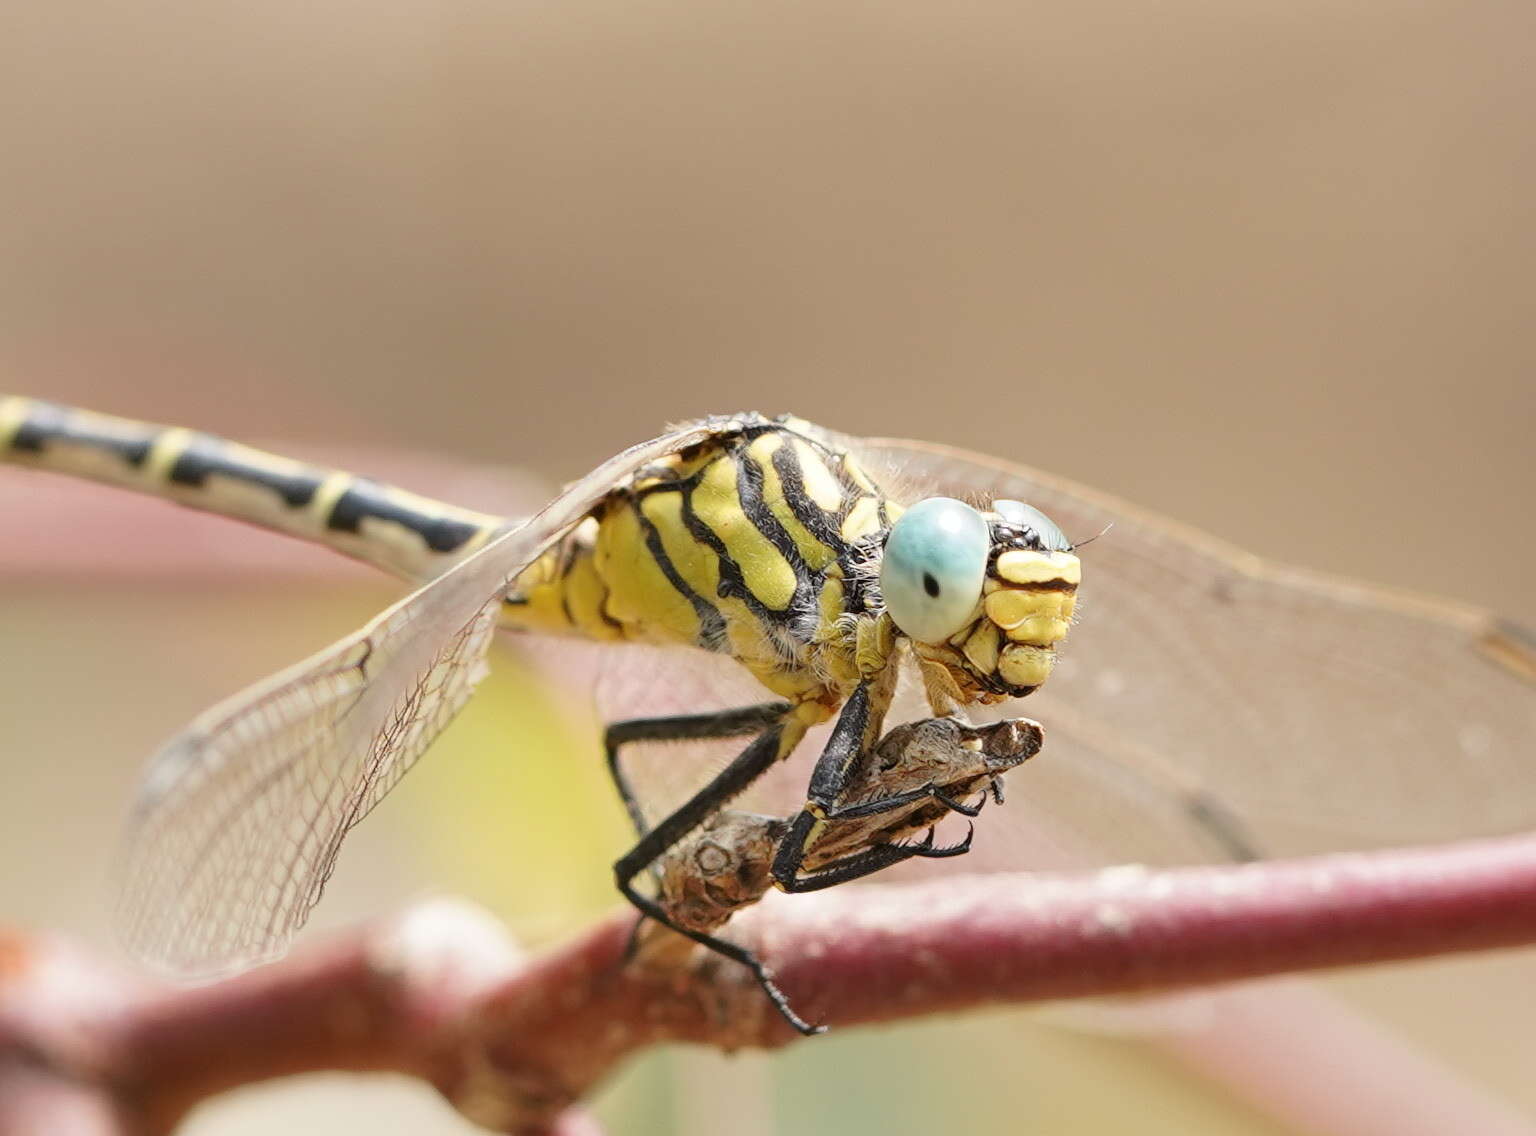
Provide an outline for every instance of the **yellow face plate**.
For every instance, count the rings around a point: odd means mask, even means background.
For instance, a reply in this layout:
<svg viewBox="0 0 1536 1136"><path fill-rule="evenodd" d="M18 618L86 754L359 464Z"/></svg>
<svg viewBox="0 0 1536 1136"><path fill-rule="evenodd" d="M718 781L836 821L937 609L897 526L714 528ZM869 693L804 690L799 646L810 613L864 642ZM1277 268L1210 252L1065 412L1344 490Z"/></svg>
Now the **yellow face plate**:
<svg viewBox="0 0 1536 1136"><path fill-rule="evenodd" d="M1009 548L995 554L983 583L983 593L974 618L945 644L914 644L915 653L931 667L942 667L950 672L941 685L952 688L948 697L958 701L993 701L1028 693L1048 679L1055 662L1055 646L1067 636L1075 613L1076 590L1082 574L1079 558L1069 551ZM936 674L929 677L930 686L939 681Z"/></svg>

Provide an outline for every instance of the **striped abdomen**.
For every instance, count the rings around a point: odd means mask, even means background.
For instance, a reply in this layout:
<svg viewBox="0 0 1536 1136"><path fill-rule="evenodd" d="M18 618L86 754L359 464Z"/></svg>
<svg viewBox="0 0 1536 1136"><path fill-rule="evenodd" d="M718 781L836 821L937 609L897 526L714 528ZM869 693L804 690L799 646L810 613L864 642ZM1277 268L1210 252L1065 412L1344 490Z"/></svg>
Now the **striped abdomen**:
<svg viewBox="0 0 1536 1136"><path fill-rule="evenodd" d="M185 505L236 518L318 542L414 581L430 578L479 545L505 523L504 519L438 502L354 475L285 458L200 432L134 421L12 396L0 397L0 458L15 464L75 475L164 497Z"/></svg>

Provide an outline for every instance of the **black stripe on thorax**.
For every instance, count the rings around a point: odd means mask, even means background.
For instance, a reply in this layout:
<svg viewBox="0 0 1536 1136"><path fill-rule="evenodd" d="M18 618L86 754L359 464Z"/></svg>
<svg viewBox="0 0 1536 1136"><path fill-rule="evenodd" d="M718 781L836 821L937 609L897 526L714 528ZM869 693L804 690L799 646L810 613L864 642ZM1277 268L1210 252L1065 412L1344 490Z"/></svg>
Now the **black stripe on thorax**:
<svg viewBox="0 0 1536 1136"><path fill-rule="evenodd" d="M837 518L823 509L809 495L805 487L803 470L798 453L792 445L786 442L772 454L772 462L778 474L785 499L792 513L811 536L831 550L840 562L851 547L841 535ZM843 492L843 509L846 513L856 495L849 492L856 488L838 476L834 467L829 464L828 469L836 477Z"/></svg>
<svg viewBox="0 0 1536 1136"><path fill-rule="evenodd" d="M768 607L747 586L739 566L730 555L724 543L694 510L692 495L709 463L691 476L676 483L682 492L682 519L689 534L713 553L717 561L719 580L718 591L720 598L735 598L742 602L776 642L780 633L798 640L793 619L793 605L782 612ZM724 450L718 460L739 461L741 454ZM797 595L800 582L797 578Z"/></svg>
<svg viewBox="0 0 1536 1136"><path fill-rule="evenodd" d="M655 525L640 507L639 496L637 495L630 503L643 533L647 550L670 584L690 603L699 621L698 645L705 649L718 652L724 650L728 644L724 617L715 605L697 593L681 575L666 552L660 534ZM682 492L674 486L654 486L651 491L666 489ZM683 511L688 510L687 496L683 492Z"/></svg>
<svg viewBox="0 0 1536 1136"><path fill-rule="evenodd" d="M432 552L451 553L460 549L482 530L474 523L407 506L392 498L382 485L364 478L356 478L336 501L326 519L326 526L332 530L358 533L364 520L374 519L395 524L418 535Z"/></svg>
<svg viewBox="0 0 1536 1136"><path fill-rule="evenodd" d="M819 627L820 617L817 595L823 581L811 573L790 537L762 500L762 467L745 452L755 438L770 432L785 436L786 442L773 456L791 510L812 535L831 549L842 569L850 611L865 602L865 588L853 565L871 555L866 542L850 544L842 538L839 527L842 517L833 518L808 497L798 459L788 439L802 439L819 454L827 453L819 442L777 423L759 419L744 424L732 437L712 439L679 455L691 462L698 459L706 447L719 451L684 477L664 468L646 471L660 481L630 491L635 501L654 492L681 492L682 518L687 532L715 555L720 579L719 597L740 599L774 640L793 655L792 645L808 643ZM785 556L797 576L795 595L784 612L767 607L752 593L722 541L693 510L692 494L714 461L737 461L737 490L744 514ZM840 513L845 515L866 493L844 476L839 460L827 466L844 490ZM674 571L657 544L652 550L665 570ZM780 465L781 455L787 456L789 466ZM795 497L802 502L803 509L796 509ZM679 591L689 594L679 579Z"/></svg>
<svg viewBox="0 0 1536 1136"><path fill-rule="evenodd" d="M840 486L841 499L836 513L830 515L832 519L834 546L845 552L850 548L841 538L841 527L859 501L871 496L877 503L877 514L882 526L888 529L890 522L887 497L874 486L867 490L861 486L847 473L846 464L856 461L851 455L840 451L833 452L820 440L782 427L783 432L804 442L824 460L825 467ZM798 470L798 456L787 445L782 449L790 451ZM808 505L819 510L814 501L807 500ZM803 492L803 474L799 482ZM840 553L839 560L845 559Z"/></svg>
<svg viewBox="0 0 1536 1136"><path fill-rule="evenodd" d="M114 454L131 467L140 467L146 460L160 431L158 428L139 432L133 435L96 430L78 422L66 408L43 402L26 402L26 414L10 441L10 448L18 452L42 454L50 443L62 441Z"/></svg>
<svg viewBox="0 0 1536 1136"><path fill-rule="evenodd" d="M737 491L743 512L751 523L785 558L796 578L795 589L785 611L778 614L794 638L801 643L810 642L815 636L820 620L818 597L824 574L813 572L805 562L797 544L769 508L762 496L766 473L744 445L736 455L737 469Z"/></svg>
<svg viewBox="0 0 1536 1136"><path fill-rule="evenodd" d="M325 477L319 472L294 474L272 470L229 455L225 441L210 435L194 434L172 464L167 476L171 483L200 488L205 488L210 477L218 476L252 485L273 492L291 507L300 508L310 503Z"/></svg>
<svg viewBox="0 0 1536 1136"><path fill-rule="evenodd" d="M845 609L854 613L868 610L874 599L871 577L862 567L883 546L883 536L875 533L851 543L842 536L841 527L857 502L872 494L854 482L844 471L845 455L832 453L814 439L786 430L786 434L804 440L823 461L826 468L842 489L842 497L836 514L829 513L812 500L805 488L803 470L798 452L788 443L774 452L773 461L792 512L813 537L833 550L842 573ZM875 487L873 495L877 501L882 528L888 529L890 524L884 495Z"/></svg>

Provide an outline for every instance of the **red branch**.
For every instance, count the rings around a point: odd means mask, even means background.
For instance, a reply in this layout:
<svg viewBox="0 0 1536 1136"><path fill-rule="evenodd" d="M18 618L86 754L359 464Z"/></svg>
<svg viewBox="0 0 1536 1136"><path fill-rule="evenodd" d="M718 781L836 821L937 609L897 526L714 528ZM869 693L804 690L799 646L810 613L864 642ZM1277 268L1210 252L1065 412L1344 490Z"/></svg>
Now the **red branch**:
<svg viewBox="0 0 1536 1136"><path fill-rule="evenodd" d="M113 1134L165 1133L197 1101L237 1085L311 1070L393 1070L429 1079L463 1114L497 1131L590 1133L591 1121L568 1108L623 1058L654 1042L691 1041L726 1048L779 1045L795 1038L739 968L699 953L659 952L646 965L622 965L631 917L616 914L552 953L524 961L490 918L457 902L418 906L395 920L354 930L283 962L201 989L167 989L117 975L50 937L0 939L0 1134L38 1130ZM1167 989L1278 973L1536 943L1536 836L1429 848L1175 871L1120 868L1088 876L992 875L948 878L924 885L848 888L805 897L774 897L732 924L734 936L760 949L801 1013L840 1027L1006 1003Z"/></svg>

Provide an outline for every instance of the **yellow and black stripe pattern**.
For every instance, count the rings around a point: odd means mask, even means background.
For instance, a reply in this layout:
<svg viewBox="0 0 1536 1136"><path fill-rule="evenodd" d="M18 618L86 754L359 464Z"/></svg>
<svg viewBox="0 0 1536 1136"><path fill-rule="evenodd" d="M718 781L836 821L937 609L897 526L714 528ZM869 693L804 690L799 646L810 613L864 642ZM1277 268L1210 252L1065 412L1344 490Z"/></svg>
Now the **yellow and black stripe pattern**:
<svg viewBox="0 0 1536 1136"><path fill-rule="evenodd" d="M744 414L728 419L711 440L637 472L516 581L507 598L503 622L513 628L604 639L693 645L735 656L772 689L798 702L836 705L852 669L834 628L845 614L868 611L867 577L853 570L896 512L850 455L838 452L809 423ZM0 396L0 457L11 463L117 485L324 544L414 582L432 577L506 527L506 519L440 502L359 476L286 458L202 432L120 418L16 396Z"/></svg>
<svg viewBox="0 0 1536 1136"><path fill-rule="evenodd" d="M877 592L884 538L901 511L832 436L801 420L748 413L709 420L710 438L635 472L512 583L501 621L510 628L611 640L691 645L736 658L770 690L795 704L801 727L829 715L858 683L884 670L899 638ZM342 471L310 465L196 431L127 420L25 398L0 396L0 459L118 485L318 542L413 581L430 579L507 527L508 520L433 500ZM1045 681L1072 617L1078 567L1070 552L1039 549L996 514L987 513L994 541L984 592L972 622L946 642L912 644L935 706L1019 696Z"/></svg>
<svg viewBox="0 0 1536 1136"><path fill-rule="evenodd" d="M326 545L411 580L429 579L483 543L506 522L501 518L435 501L352 474L296 461L196 431L129 420L15 396L0 396L0 458L15 464L70 474L158 495L195 508L229 516Z"/></svg>
<svg viewBox="0 0 1536 1136"><path fill-rule="evenodd" d="M838 657L847 653L836 631L844 616L869 612L868 575L857 570L895 511L852 457L838 451L807 423L746 414L735 417L712 439L639 471L611 494L589 519L517 579L505 620L530 629L581 634L598 638L685 644L735 656L772 690L799 703L835 704L841 700Z"/></svg>

